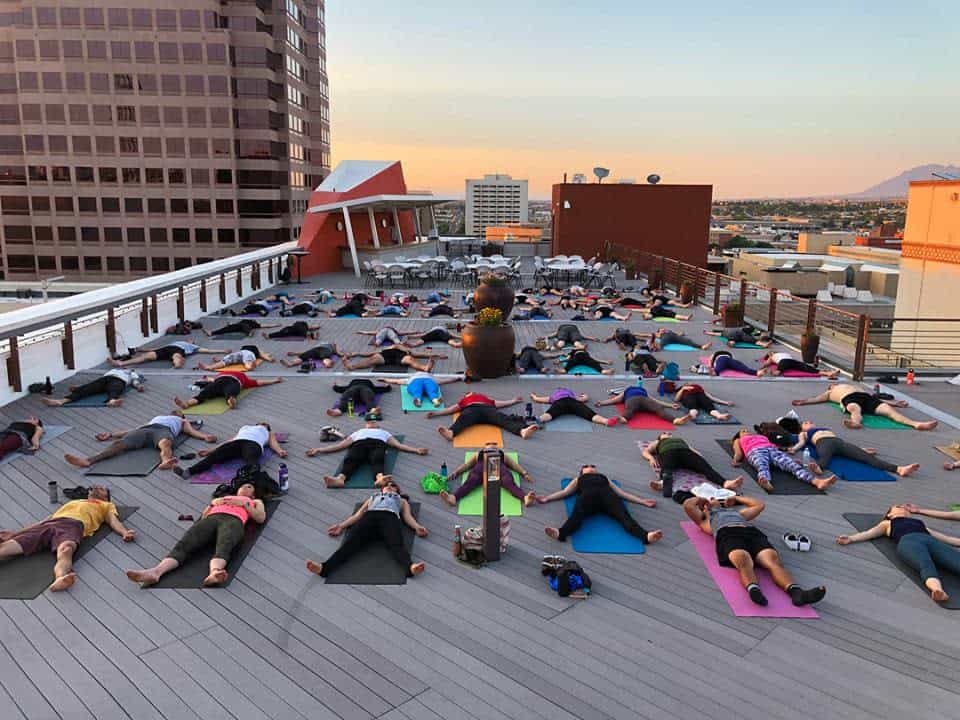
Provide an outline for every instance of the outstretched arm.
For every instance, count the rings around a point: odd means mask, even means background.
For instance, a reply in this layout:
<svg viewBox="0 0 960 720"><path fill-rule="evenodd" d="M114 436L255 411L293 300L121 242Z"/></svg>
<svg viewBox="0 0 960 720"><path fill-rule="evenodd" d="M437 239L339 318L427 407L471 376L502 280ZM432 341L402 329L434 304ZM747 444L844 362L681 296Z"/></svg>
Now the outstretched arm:
<svg viewBox="0 0 960 720"><path fill-rule="evenodd" d="M621 392L604 400L596 401L594 404L599 407L604 406L615 405L623 402L624 395L625 394Z"/></svg>
<svg viewBox="0 0 960 720"><path fill-rule="evenodd" d="M457 376L448 378L439 378L434 380L438 385L442 385L454 383L462 381L463 377L462 374Z"/></svg>
<svg viewBox="0 0 960 720"><path fill-rule="evenodd" d="M873 527L867 530L849 535L841 535L836 538L836 543L843 545L875 539L888 534L890 523L888 520L883 520Z"/></svg>
<svg viewBox="0 0 960 720"><path fill-rule="evenodd" d="M944 511L920 508L914 505L907 505L911 513L923 515L934 518L948 520L960 520L960 511Z"/></svg>
<svg viewBox="0 0 960 720"><path fill-rule="evenodd" d="M280 446L280 444L275 433L271 431L269 434L268 445L273 452L277 454L281 458L286 458L288 454L286 450Z"/></svg>
<svg viewBox="0 0 960 720"><path fill-rule="evenodd" d="M793 400L792 404L796 406L814 404L824 403L830 400L831 393L829 389L822 393L813 397L805 399Z"/></svg>
<svg viewBox="0 0 960 720"><path fill-rule="evenodd" d="M184 421L182 427L182 432L190 437L203 440L207 442L216 442L216 437L198 430L188 421Z"/></svg>
<svg viewBox="0 0 960 720"><path fill-rule="evenodd" d="M532 481L532 477L529 472L524 469L519 463L512 460L509 456L505 455L504 460L507 467L512 471L519 473L524 480Z"/></svg>
<svg viewBox="0 0 960 720"><path fill-rule="evenodd" d="M932 529L928 529L929 534L935 538L943 542L953 546L960 546L960 538L948 535Z"/></svg>
<svg viewBox="0 0 960 720"><path fill-rule="evenodd" d="M705 391L704 393L709 399L718 404L728 406L733 406L732 402L721 399L711 395Z"/></svg>
<svg viewBox="0 0 960 720"><path fill-rule="evenodd" d="M793 453L797 452L804 447L807 443L807 433L803 430L798 436L798 440L796 444L788 449L788 452Z"/></svg>
<svg viewBox="0 0 960 720"><path fill-rule="evenodd" d="M401 451L421 455L427 455L429 451L427 448L420 448L404 444L397 440L395 436L391 436L387 441L387 445Z"/></svg>
<svg viewBox="0 0 960 720"><path fill-rule="evenodd" d="M453 405L442 410L428 411L426 415L429 418L450 415L461 411L458 405Z"/></svg>
<svg viewBox="0 0 960 720"><path fill-rule="evenodd" d="M647 507L656 507L656 501L642 498L626 491L611 481L610 482L610 487L618 496L629 502L643 505Z"/></svg>
<svg viewBox="0 0 960 720"><path fill-rule="evenodd" d="M31 444L31 448L34 450L39 450L40 446L40 440L44 433L44 427L37 425L33 434L30 440Z"/></svg>
<svg viewBox="0 0 960 720"><path fill-rule="evenodd" d="M418 536L423 537L427 535L428 533L427 529L416 520L412 513L409 503L403 499L401 507L401 515L404 522L406 524L415 531Z"/></svg>
<svg viewBox="0 0 960 720"><path fill-rule="evenodd" d="M735 466L740 464L744 458L744 454L740 446L739 438L732 443L733 455L732 461Z"/></svg>
<svg viewBox="0 0 960 720"><path fill-rule="evenodd" d="M537 395L531 392L530 395L531 401L542 404L549 404L549 396Z"/></svg>
<svg viewBox="0 0 960 720"><path fill-rule="evenodd" d="M409 382L407 379L389 378L383 378L382 381L388 384L401 386L405 385Z"/></svg>
<svg viewBox="0 0 960 720"><path fill-rule="evenodd" d="M307 455L311 457L317 454L323 454L341 451L350 447L353 441L349 436L344 439L330 445L316 448L311 448L307 451Z"/></svg>
<svg viewBox="0 0 960 720"><path fill-rule="evenodd" d="M522 397L518 396L510 400L506 401L495 400L495 407L500 409L512 406L522 401Z"/></svg>
<svg viewBox="0 0 960 720"><path fill-rule="evenodd" d="M108 514L106 521L110 528L115 532L122 537L124 541L129 542L135 540L135 533L124 526L117 515L112 512Z"/></svg>
<svg viewBox="0 0 960 720"><path fill-rule="evenodd" d="M751 521L755 519L764 509L765 505L763 501L745 496L738 496L733 499L735 504L743 505L744 507L739 510L739 514L746 520Z"/></svg>
<svg viewBox="0 0 960 720"><path fill-rule="evenodd" d="M541 503L546 503L567 497L575 492L578 486L579 478L574 478L565 488L545 496L538 496L537 500Z"/></svg>

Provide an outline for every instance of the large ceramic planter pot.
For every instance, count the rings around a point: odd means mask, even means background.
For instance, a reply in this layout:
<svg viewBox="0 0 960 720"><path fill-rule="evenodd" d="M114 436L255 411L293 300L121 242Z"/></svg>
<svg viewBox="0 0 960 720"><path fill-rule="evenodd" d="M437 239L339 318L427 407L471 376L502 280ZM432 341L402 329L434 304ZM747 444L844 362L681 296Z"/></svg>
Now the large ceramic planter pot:
<svg viewBox="0 0 960 720"><path fill-rule="evenodd" d="M722 314L723 316L723 327L728 328L743 327L743 311L742 306L738 305L729 305L723 308Z"/></svg>
<svg viewBox="0 0 960 720"><path fill-rule="evenodd" d="M462 329L463 353L467 368L471 375L485 379L501 377L511 373L514 365L514 355L515 339L513 327L507 324L496 326L482 326L471 323Z"/></svg>
<svg viewBox="0 0 960 720"><path fill-rule="evenodd" d="M805 334L801 336L801 348L802 358L805 363L811 364L815 364L818 356L820 339L819 335L814 334L810 335Z"/></svg>
<svg viewBox="0 0 960 720"><path fill-rule="evenodd" d="M495 308L500 310L504 319L508 319L514 304L514 290L507 284L493 284L489 285L481 281L476 288L474 298L474 303L477 313L486 308Z"/></svg>

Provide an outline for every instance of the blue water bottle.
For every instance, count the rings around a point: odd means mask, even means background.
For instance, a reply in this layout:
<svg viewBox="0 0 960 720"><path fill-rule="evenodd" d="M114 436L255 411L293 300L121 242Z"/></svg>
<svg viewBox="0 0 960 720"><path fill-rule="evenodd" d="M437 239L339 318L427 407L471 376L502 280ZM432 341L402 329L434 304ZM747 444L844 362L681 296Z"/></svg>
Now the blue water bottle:
<svg viewBox="0 0 960 720"><path fill-rule="evenodd" d="M443 478L447 478L448 476L448 467L445 461L441 465L440 469L440 473Z"/></svg>

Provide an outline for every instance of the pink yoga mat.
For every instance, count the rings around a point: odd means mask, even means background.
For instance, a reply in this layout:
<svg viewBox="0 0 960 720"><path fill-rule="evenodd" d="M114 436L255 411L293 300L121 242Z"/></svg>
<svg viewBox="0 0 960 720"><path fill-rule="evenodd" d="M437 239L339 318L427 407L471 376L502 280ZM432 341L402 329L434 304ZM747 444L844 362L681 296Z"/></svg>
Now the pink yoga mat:
<svg viewBox="0 0 960 720"><path fill-rule="evenodd" d="M781 374L782 377L797 378L816 378L820 377L819 373L812 373L801 371L795 370L791 370L785 372Z"/></svg>
<svg viewBox="0 0 960 720"><path fill-rule="evenodd" d="M812 606L794 606L789 596L774 584L768 572L762 569L757 570L758 582L769 603L766 607L754 604L741 584L738 572L732 568L721 567L717 560L714 538L701 530L693 522L681 522L682 528L692 543L734 614L739 617L806 618L820 618Z"/></svg>
<svg viewBox="0 0 960 720"><path fill-rule="evenodd" d="M647 430L670 430L675 427L672 423L652 414L644 413L637 413L628 421L627 426L632 429ZM617 404L618 413L622 416L624 409L624 404Z"/></svg>

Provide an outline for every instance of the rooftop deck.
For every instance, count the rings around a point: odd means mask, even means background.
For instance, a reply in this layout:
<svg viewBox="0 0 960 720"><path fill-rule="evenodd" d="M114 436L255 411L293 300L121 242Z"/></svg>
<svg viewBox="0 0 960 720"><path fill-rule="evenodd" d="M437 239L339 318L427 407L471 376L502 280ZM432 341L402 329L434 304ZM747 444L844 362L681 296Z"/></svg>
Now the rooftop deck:
<svg viewBox="0 0 960 720"><path fill-rule="evenodd" d="M811 554L782 553L800 583L827 585L819 621L735 618L680 528L682 509L669 500L633 511L645 528L662 528L665 539L641 556L578 555L542 533L566 517L561 502L532 508L514 522L510 548L502 560L475 571L450 558L452 527L467 520L418 488L421 475L462 457L435 432L440 421L401 413L399 392L384 396L384 426L431 450L427 457L402 454L394 476L421 506L420 520L432 534L415 542L414 557L428 562L427 573L403 586L330 586L303 570L305 557L324 558L339 544L324 533L328 525L347 516L365 490L325 490L320 477L338 466L340 455L305 458L334 398L330 380L342 367L305 376L264 364L256 376L284 375L286 383L254 391L234 412L205 418L205 429L227 439L241 424L262 421L289 433L291 489L228 589L141 591L122 575L123 568L155 564L187 527L176 516L201 511L211 490L158 471L145 478L110 478L116 502L140 508L127 522L139 535L132 545L110 536L78 562L79 581L70 591L26 601L0 601L0 704L7 718L331 718L409 720L436 718L796 718L959 717L960 615L938 608L869 544L839 548L832 538L851 530L841 512L880 512L892 502L911 501L937 508L960 500L934 446L956 440L956 430L943 424L936 432L868 430L840 434L881 449L891 460L922 462L921 471L900 483L840 483L826 496L770 496L759 524L777 544L785 529L805 531L815 542ZM0 409L5 421L38 413L47 423L73 426L36 455L0 465L0 527L18 527L48 515L47 480L72 488L85 478L61 459L65 452L91 453L97 430L135 427L167 409L199 373L143 365L148 392L127 394L122 408L47 409L31 397ZM505 448L518 451L539 492L551 491L587 460L632 491L649 498L651 473L635 444L656 434L619 427L581 434L541 432L526 442L505 433ZM820 381L703 379L711 393L736 402L735 414L747 424L777 417L793 399L817 393ZM577 558L594 580L593 597L584 603L556 597L539 574L540 556L558 552ZM470 387L500 398L567 385L601 399L618 378L490 380ZM732 469L714 439L733 435L734 426L687 426L679 432L717 467ZM378 327L383 320L321 320L323 338L355 350L368 347L356 330ZM556 328L554 321L517 323L518 342L525 343ZM839 416L825 405L804 408L804 416L840 429ZM623 370L615 345L594 344L591 351ZM278 355L309 345L257 340L259 346ZM435 372L462 370L461 351L445 347L450 357ZM694 321L674 327L699 338L706 315L698 309ZM582 323L591 335L610 335L616 323ZM352 287L352 276L320 277L324 287ZM434 320L393 319L392 326L429 328ZM661 356L688 366L699 353L665 353ZM341 418L335 423L348 433L361 425L358 419ZM237 347L239 343L203 339L209 347ZM458 398L466 386L450 385L446 395ZM957 398L960 388L943 383L940 390ZM631 320L630 327L646 331L657 325ZM738 358L756 357L757 351L739 350ZM748 480L747 493L763 494Z"/></svg>

